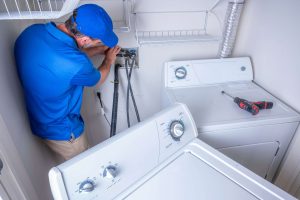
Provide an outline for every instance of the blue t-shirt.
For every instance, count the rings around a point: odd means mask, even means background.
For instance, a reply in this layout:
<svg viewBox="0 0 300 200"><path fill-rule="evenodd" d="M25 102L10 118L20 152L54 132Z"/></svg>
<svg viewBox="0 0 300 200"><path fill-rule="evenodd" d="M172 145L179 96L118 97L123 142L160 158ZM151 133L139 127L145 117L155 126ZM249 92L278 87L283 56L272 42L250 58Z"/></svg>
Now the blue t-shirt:
<svg viewBox="0 0 300 200"><path fill-rule="evenodd" d="M54 23L49 23L45 24L36 24L29 27L23 31L16 41L15 46L15 57L19 75L24 91L27 109L33 133L41 138L53 140L69 140L73 132L76 138L80 136L84 129L84 123L80 114L80 110L82 102L83 86L94 86L100 79L100 73L93 65L85 53L81 52L74 39L58 29Z"/></svg>

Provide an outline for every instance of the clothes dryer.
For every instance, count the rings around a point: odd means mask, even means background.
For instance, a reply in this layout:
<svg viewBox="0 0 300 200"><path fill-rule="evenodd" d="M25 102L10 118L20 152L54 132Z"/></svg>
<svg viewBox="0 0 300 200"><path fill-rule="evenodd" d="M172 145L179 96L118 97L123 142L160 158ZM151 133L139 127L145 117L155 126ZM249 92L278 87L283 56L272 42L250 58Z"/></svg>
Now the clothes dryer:
<svg viewBox="0 0 300 200"><path fill-rule="evenodd" d="M272 180L279 165L299 124L300 118L298 113L253 81L253 70L250 58L246 57L234 58L215 59L169 62L165 63L165 69L164 73L165 81L165 91L167 95L163 102L165 106L177 102L185 103L191 111L193 117L196 123L200 139L246 167L267 180ZM220 93L224 91L235 97L239 97L251 101L270 101L274 104L272 109L261 110L256 116L244 110L240 109L230 96Z"/></svg>

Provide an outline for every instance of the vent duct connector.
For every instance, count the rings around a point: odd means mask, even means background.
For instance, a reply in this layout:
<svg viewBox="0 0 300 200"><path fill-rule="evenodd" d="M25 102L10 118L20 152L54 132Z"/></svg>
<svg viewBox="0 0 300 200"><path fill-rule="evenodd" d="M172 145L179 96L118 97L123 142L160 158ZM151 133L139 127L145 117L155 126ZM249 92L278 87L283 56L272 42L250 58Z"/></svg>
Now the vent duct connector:
<svg viewBox="0 0 300 200"><path fill-rule="evenodd" d="M221 44L220 44L218 56L222 58L230 57L232 53L234 46L240 18L244 5L245 0L230 0L228 4L227 11L224 24L222 38Z"/></svg>

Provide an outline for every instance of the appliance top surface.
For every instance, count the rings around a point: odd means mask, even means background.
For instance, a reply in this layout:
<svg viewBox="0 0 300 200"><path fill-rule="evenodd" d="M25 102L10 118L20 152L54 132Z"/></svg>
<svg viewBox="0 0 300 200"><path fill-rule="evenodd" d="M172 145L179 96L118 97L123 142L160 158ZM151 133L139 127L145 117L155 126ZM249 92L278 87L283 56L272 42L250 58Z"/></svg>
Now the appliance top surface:
<svg viewBox="0 0 300 200"><path fill-rule="evenodd" d="M168 199L177 200L190 199L188 200L197 199L211 199L209 200L229 199L258 200L255 196L239 185L215 169L199 159L191 153L185 153L179 157L171 164L167 166L132 194L126 199L150 199L163 200ZM165 188L165 190L159 188Z"/></svg>
<svg viewBox="0 0 300 200"><path fill-rule="evenodd" d="M202 142L198 139L195 140L174 155L168 160L151 173L147 175L139 182L131 187L127 192L122 194L119 199L137 200L144 199L152 199L161 200L170 199L175 200L190 199L188 200L205 199L216 200L223 199L238 200L270 199L274 200L279 199L295 199L278 188L237 163L231 160Z"/></svg>
<svg viewBox="0 0 300 200"><path fill-rule="evenodd" d="M202 87L196 87L176 88L168 89L168 94L172 101L181 102L186 104L190 110L198 127L208 125L228 124L235 123L251 123L274 120L277 122L291 122L300 120L299 114L253 82L247 82L219 84ZM260 110L258 114L254 115L238 107L237 103L234 103L232 98L226 95L221 93L222 90L234 97L238 97L252 102L261 101L269 101L273 102L273 108L271 109Z"/></svg>
<svg viewBox="0 0 300 200"><path fill-rule="evenodd" d="M272 120L272 123L279 123L300 121L299 114L253 82L253 71L251 61L249 57L242 57L238 58L231 58L177 61L165 62L165 87L171 102L178 102L185 103L189 108L198 127L210 127L214 125L238 124L238 125L257 122L264 123L263 120ZM228 96L221 93L223 90L232 96L241 98L252 102L259 101L270 101L274 103L273 108L269 110L262 110L255 116L248 112L239 108L237 104L233 102L233 99Z"/></svg>

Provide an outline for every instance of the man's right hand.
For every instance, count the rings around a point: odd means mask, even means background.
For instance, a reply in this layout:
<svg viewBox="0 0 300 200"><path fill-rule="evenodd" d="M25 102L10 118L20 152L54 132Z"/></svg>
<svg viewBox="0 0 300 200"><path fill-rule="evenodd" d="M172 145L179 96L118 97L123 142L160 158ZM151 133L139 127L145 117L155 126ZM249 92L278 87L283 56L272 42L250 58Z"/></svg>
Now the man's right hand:
<svg viewBox="0 0 300 200"><path fill-rule="evenodd" d="M115 63L116 57L116 55L120 52L121 48L122 47L116 46L112 48L110 48L108 49L105 54L106 54L105 59L107 62L107 63L111 65Z"/></svg>
<svg viewBox="0 0 300 200"><path fill-rule="evenodd" d="M109 48L105 53L105 58L102 63L98 70L100 71L101 75L101 80L98 82L97 87L99 87L106 79L108 75L112 64L114 64L116 59L116 55L120 52L121 48L122 47L116 46L112 48Z"/></svg>

